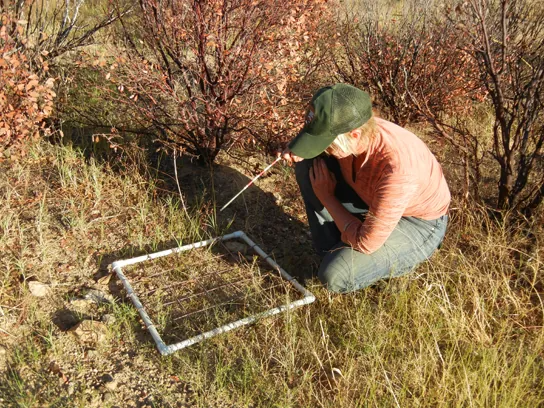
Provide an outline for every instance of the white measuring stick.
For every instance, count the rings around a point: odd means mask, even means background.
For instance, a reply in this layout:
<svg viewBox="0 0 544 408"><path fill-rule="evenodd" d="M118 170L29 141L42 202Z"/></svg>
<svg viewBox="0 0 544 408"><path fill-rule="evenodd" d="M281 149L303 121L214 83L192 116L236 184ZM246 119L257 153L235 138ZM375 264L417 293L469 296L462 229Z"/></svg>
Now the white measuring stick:
<svg viewBox="0 0 544 408"><path fill-rule="evenodd" d="M248 188L261 176L280 160L281 160L281 156L279 156L276 160L269 165L260 173L253 179L239 192L227 203L220 209L220 213L222 211L231 203L241 194Z"/></svg>

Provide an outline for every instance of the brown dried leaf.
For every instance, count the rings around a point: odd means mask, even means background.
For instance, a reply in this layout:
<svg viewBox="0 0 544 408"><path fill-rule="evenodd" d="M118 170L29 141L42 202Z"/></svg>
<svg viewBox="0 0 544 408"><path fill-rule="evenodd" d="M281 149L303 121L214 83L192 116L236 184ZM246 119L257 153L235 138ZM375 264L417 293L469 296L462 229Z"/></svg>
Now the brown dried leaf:
<svg viewBox="0 0 544 408"><path fill-rule="evenodd" d="M39 81L37 80L31 80L26 84L25 89L27 92L31 89L35 87L39 84Z"/></svg>
<svg viewBox="0 0 544 408"><path fill-rule="evenodd" d="M112 277L113 274L111 273L108 274L102 277L97 280L97 283L103 285L107 285L110 281Z"/></svg>

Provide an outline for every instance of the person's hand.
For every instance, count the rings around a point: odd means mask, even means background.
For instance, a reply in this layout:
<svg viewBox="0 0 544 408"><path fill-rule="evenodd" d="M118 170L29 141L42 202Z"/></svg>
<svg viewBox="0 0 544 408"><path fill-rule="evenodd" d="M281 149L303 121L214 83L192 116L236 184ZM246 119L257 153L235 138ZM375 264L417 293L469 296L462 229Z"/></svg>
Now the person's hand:
<svg viewBox="0 0 544 408"><path fill-rule="evenodd" d="M324 160L320 158L314 158L312 166L310 170L310 180L315 194L322 204L331 197L334 197L335 188L337 183L334 174L330 172Z"/></svg>
<svg viewBox="0 0 544 408"><path fill-rule="evenodd" d="M282 152L278 151L276 155L276 157L280 157L287 162L289 166L292 166L294 162L295 163L302 161L304 159L300 157L295 155L287 146Z"/></svg>

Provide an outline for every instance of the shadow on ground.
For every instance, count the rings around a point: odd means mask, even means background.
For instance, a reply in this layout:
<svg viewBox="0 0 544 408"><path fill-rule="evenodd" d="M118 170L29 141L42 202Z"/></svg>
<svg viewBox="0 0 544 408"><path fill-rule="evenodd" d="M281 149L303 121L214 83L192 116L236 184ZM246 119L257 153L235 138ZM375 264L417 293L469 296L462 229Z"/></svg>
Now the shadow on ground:
<svg viewBox="0 0 544 408"><path fill-rule="evenodd" d="M284 181L277 172L259 181L250 187L222 212L218 210L226 203L252 179L234 168L224 165L215 165L211 168L203 168L187 160L178 164L178 173L179 183L188 207L204 204L214 225L203 225L209 238L240 230L244 232L282 267L290 274L302 283L313 276L317 269L317 258L313 250L307 225L298 219L298 213L304 211L298 199L298 187L291 181ZM176 240L169 240L153 247L126 247L119 251L103 255L100 264L98 277L108 274L108 267L113 261L178 247ZM175 180L173 166L163 160L157 173L159 177L160 194L179 197L178 189ZM283 206L278 204L278 197L281 193L282 199ZM190 243L179 237L185 244ZM286 206L292 213L285 211Z"/></svg>

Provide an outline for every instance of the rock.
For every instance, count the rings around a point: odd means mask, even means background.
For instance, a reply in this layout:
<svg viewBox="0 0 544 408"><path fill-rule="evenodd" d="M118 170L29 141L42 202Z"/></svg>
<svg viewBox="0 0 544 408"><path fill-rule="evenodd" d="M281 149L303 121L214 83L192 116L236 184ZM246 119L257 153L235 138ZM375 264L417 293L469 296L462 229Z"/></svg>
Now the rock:
<svg viewBox="0 0 544 408"><path fill-rule="evenodd" d="M99 304L101 303L110 304L114 302L114 299L112 295L96 289L89 289L86 293L83 298L87 300L89 300Z"/></svg>
<svg viewBox="0 0 544 408"><path fill-rule="evenodd" d="M53 316L52 321L59 329L63 331L67 331L72 328L79 323L80 319L77 314L70 310L66 309L60 309L62 310L57 310Z"/></svg>
<svg viewBox="0 0 544 408"><path fill-rule="evenodd" d="M107 327L101 322L90 320L83 320L75 326L68 331L72 332L77 337L80 343L96 344L100 343L104 341L106 337Z"/></svg>
<svg viewBox="0 0 544 408"><path fill-rule="evenodd" d="M104 316L103 314L101 321L108 325L114 324L116 321L116 319L114 315L112 314L105 314Z"/></svg>
<svg viewBox="0 0 544 408"><path fill-rule="evenodd" d="M108 389L112 391L116 389L118 385L118 383L115 379L114 381L106 383L105 386Z"/></svg>
<svg viewBox="0 0 544 408"><path fill-rule="evenodd" d="M248 249L248 245L239 242L233 241L227 241L224 243L226 248L230 251L236 253L246 254Z"/></svg>
<svg viewBox="0 0 544 408"><path fill-rule="evenodd" d="M114 399L114 395L110 392L105 392L102 397L102 401L105 402L110 402Z"/></svg>
<svg viewBox="0 0 544 408"><path fill-rule="evenodd" d="M110 374L105 374L100 377L101 381L108 390L112 391L116 389L118 385L118 381Z"/></svg>
<svg viewBox="0 0 544 408"><path fill-rule="evenodd" d="M70 382L68 385L68 387L67 392L69 396L73 395L75 391L75 387L74 383Z"/></svg>
<svg viewBox="0 0 544 408"><path fill-rule="evenodd" d="M7 351L5 347L0 345L0 373L5 368L7 361ZM0 406L2 405L1 403Z"/></svg>
<svg viewBox="0 0 544 408"><path fill-rule="evenodd" d="M50 289L49 285L44 284L38 281L29 281L27 283L30 293L34 296L39 297L43 297L47 295L49 293Z"/></svg>

